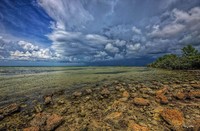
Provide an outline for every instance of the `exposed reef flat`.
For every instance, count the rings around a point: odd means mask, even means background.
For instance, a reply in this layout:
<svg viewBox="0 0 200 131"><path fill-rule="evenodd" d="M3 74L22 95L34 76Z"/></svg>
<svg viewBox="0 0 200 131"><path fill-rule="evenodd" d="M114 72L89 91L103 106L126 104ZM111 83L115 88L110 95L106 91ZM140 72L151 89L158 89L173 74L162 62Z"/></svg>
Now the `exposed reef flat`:
<svg viewBox="0 0 200 131"><path fill-rule="evenodd" d="M78 83L70 87L47 92L38 97L36 95L34 99L23 101L15 101L2 105L0 109L0 130L15 130L17 129L27 131L39 131L54 130L58 131L79 130L84 131L89 130L97 130L142 131L146 131L150 130L155 131L167 130L188 131L200 131L200 75L199 71L179 71L175 72L151 70L147 70L137 73L131 73L131 75L126 72L107 78L108 72L100 81Z"/></svg>

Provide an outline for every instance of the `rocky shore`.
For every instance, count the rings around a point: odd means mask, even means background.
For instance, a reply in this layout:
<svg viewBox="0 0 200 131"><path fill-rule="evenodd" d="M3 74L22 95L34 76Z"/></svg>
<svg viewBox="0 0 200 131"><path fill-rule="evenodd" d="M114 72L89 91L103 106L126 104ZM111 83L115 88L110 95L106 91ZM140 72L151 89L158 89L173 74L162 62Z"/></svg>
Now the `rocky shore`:
<svg viewBox="0 0 200 131"><path fill-rule="evenodd" d="M108 81L78 89L74 89L69 91L63 90L44 95L42 101L34 100L31 105L24 103L11 103L0 108L0 130L11 130L34 131L50 131L54 130L59 131L91 131L95 130L99 131L103 130L134 131L168 131L172 130L179 131L200 131L200 81L198 80L199 75L196 80L180 79L181 80L159 81L155 80L147 81L142 83L138 81L122 81L118 80L114 81Z"/></svg>

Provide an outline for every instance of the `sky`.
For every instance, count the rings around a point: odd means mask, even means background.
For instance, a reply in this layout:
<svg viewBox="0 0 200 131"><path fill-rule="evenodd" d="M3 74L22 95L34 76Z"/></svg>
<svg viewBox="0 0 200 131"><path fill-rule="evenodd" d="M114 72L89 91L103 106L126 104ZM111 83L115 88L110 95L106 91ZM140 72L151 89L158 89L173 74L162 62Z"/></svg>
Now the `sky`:
<svg viewBox="0 0 200 131"><path fill-rule="evenodd" d="M200 0L0 0L0 66L72 66L113 65L120 66L124 65L131 66L142 66L147 64L159 57L171 53L180 55L183 47L191 43L196 49L200 50Z"/></svg>

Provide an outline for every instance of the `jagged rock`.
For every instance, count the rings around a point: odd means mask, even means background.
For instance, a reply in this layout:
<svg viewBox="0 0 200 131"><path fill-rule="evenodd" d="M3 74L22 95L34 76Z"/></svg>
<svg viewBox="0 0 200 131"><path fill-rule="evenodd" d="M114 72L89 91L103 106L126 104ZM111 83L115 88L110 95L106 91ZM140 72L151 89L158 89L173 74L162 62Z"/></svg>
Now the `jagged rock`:
<svg viewBox="0 0 200 131"><path fill-rule="evenodd" d="M161 116L167 123L171 125L174 130L181 130L184 123L184 118L182 112L178 111L180 110L174 109L165 108L161 113Z"/></svg>
<svg viewBox="0 0 200 131"><path fill-rule="evenodd" d="M29 128L24 128L23 131L40 131L40 128L38 127L27 127Z"/></svg>
<svg viewBox="0 0 200 131"><path fill-rule="evenodd" d="M7 106L1 108L0 111L0 115L5 116L10 115L16 112L20 111L20 105L16 103L12 103L14 104L11 104ZM3 118L2 117L2 119L3 119Z"/></svg>
<svg viewBox="0 0 200 131"><path fill-rule="evenodd" d="M146 106L148 106L150 103L148 99L140 98L134 98L133 101L135 105Z"/></svg>
<svg viewBox="0 0 200 131"><path fill-rule="evenodd" d="M54 129L60 125L63 121L63 118L60 116L56 114L52 114L54 115L49 116L46 121L46 123L45 130L50 131L54 130Z"/></svg>

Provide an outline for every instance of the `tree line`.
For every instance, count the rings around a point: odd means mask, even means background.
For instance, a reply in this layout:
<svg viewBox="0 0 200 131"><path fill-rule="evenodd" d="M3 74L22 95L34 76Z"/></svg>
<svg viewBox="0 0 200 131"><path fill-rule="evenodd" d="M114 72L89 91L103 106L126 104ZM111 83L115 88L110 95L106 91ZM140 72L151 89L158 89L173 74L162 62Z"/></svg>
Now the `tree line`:
<svg viewBox="0 0 200 131"><path fill-rule="evenodd" d="M171 69L176 70L174 69L181 70L196 69L200 69L200 52L191 45L188 45L182 48L182 54L179 56L175 54L168 54L163 56L159 58L155 61L152 63L148 65L148 67L161 68L167 69Z"/></svg>

